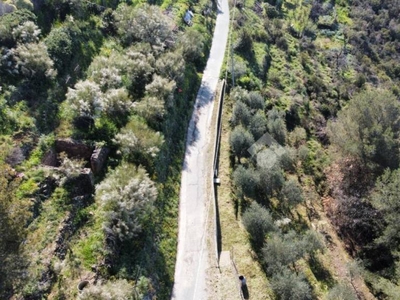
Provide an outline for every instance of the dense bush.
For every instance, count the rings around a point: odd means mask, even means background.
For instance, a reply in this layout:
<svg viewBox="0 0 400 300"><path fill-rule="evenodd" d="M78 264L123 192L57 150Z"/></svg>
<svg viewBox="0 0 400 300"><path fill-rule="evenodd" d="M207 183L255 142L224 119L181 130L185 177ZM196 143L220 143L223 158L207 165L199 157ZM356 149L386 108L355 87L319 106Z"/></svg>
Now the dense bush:
<svg viewBox="0 0 400 300"><path fill-rule="evenodd" d="M138 164L147 164L147 160L154 158L160 150L160 148L163 143L163 137L159 132L155 132L146 125L143 120L133 117L128 123L115 137L114 142L119 146L118 148L127 159Z"/></svg>
<svg viewBox="0 0 400 300"><path fill-rule="evenodd" d="M309 300L313 298L310 286L305 279L304 276L298 275L292 272L287 269L283 269L280 273L277 274L272 277L271 284L272 288L279 299L284 300Z"/></svg>
<svg viewBox="0 0 400 300"><path fill-rule="evenodd" d="M114 280L116 281L108 282L104 285L98 284L94 285L90 285L84 288L82 293L79 294L78 299L81 300L100 300L117 299L121 299L132 300L136 299L134 290L134 286L125 280Z"/></svg>
<svg viewBox="0 0 400 300"><path fill-rule="evenodd" d="M259 186L260 182L260 174L255 170L251 168L246 168L241 165L239 165L235 170L233 173L233 181L238 190L240 196L252 197L253 199L256 195L257 187Z"/></svg>
<svg viewBox="0 0 400 300"><path fill-rule="evenodd" d="M129 240L139 234L146 225L153 208L153 204L157 196L157 190L154 184L149 178L146 172L143 168L128 164L123 164L110 173L105 180L100 183L96 188L96 198L101 206L104 220L103 224L106 234L110 234L116 237L121 241Z"/></svg>
<svg viewBox="0 0 400 300"><path fill-rule="evenodd" d="M326 300L355 300L358 298L355 294L353 289L347 285L340 284L336 284L331 290L330 288L328 295L326 296Z"/></svg>
<svg viewBox="0 0 400 300"><path fill-rule="evenodd" d="M253 201L249 208L247 208L242 217L243 223L246 229L249 233L255 247L257 249L261 248L265 240L265 238L268 233L277 231L277 227L275 226L274 221L269 211L265 208L257 203L258 202Z"/></svg>
<svg viewBox="0 0 400 300"><path fill-rule="evenodd" d="M16 41L13 36L13 31L20 25L24 23L29 21L34 22L36 21L36 16L30 11L25 9L21 9L5 15L0 18L0 45L5 46L10 48L16 45Z"/></svg>
<svg viewBox="0 0 400 300"><path fill-rule="evenodd" d="M118 32L125 44L129 45L136 41L143 41L151 44L153 48L163 48L167 46L168 42L174 40L173 25L171 21L167 16L163 14L161 9L157 6L149 5L146 4L138 8L126 5L120 5L115 12L115 17L117 24Z"/></svg>
<svg viewBox="0 0 400 300"><path fill-rule="evenodd" d="M254 139L250 132L247 131L243 126L239 125L239 126L235 127L230 136L230 144L234 155L238 158L239 162L242 157L248 157L250 153L247 151L254 142Z"/></svg>
<svg viewBox="0 0 400 300"><path fill-rule="evenodd" d="M328 123L329 135L333 145L338 148L343 156L352 156L360 159L366 166L396 169L399 165L400 159L399 144L400 120L397 118L400 113L400 104L398 100L391 92L383 90L374 90L362 92L349 101L348 106L338 113L337 121Z"/></svg>
<svg viewBox="0 0 400 300"><path fill-rule="evenodd" d="M283 185L281 193L282 193L282 199L285 207L288 208L294 207L296 205L303 202L304 200L301 188L296 181L295 181L291 179L287 181L283 184Z"/></svg>

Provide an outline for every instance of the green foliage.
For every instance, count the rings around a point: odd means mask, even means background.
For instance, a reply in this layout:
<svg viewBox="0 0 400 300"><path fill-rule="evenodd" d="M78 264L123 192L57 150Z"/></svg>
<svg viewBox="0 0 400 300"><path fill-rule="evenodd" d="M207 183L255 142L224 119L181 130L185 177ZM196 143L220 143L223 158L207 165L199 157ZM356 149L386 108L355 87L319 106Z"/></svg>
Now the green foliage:
<svg viewBox="0 0 400 300"><path fill-rule="evenodd" d="M287 181L283 184L283 185L281 193L282 193L282 199L285 207L290 208L291 208L298 204L303 202L304 200L302 193L301 187L299 186L297 182L292 179L291 179Z"/></svg>
<svg viewBox="0 0 400 300"><path fill-rule="evenodd" d="M248 151L249 147L254 143L254 139L250 132L247 131L243 126L239 125L232 131L229 141L230 141L230 145L234 155L240 160L242 157L246 157L250 154Z"/></svg>
<svg viewBox="0 0 400 300"><path fill-rule="evenodd" d="M13 30L24 23L29 21L36 22L36 17L33 13L28 10L24 9L20 9L8 14L6 14L0 18L0 45L12 48L16 42L13 37Z"/></svg>
<svg viewBox="0 0 400 300"><path fill-rule="evenodd" d="M310 286L305 280L304 276L298 275L294 273L287 269L284 269L279 273L273 276L271 283L272 288L279 299L284 300L309 300L313 298Z"/></svg>
<svg viewBox="0 0 400 300"><path fill-rule="evenodd" d="M81 300L100 300L117 299L121 299L132 300L136 299L134 295L134 286L126 280L120 280L110 281L103 285L102 284L90 285L84 288L83 292L79 294L78 299Z"/></svg>
<svg viewBox="0 0 400 300"><path fill-rule="evenodd" d="M143 168L128 164L123 164L108 175L106 179L99 184L96 189L96 199L99 203L104 216L104 224L105 231L122 241L131 239L141 232L142 228L145 227L153 208L153 204L157 196L157 190L153 183L149 178L147 174Z"/></svg>
<svg viewBox="0 0 400 300"><path fill-rule="evenodd" d="M154 159L161 147L164 141L163 136L158 132L156 132L149 128L145 122L141 119L134 116L123 129L115 137L114 141L119 147L119 149L127 160L141 164L148 164L147 160Z"/></svg>
<svg viewBox="0 0 400 300"><path fill-rule="evenodd" d="M249 208L245 212L242 217L243 223L246 229L249 233L254 246L257 249L261 248L264 243L265 238L268 233L277 231L277 227L275 226L274 221L269 211L265 208L257 203L258 202L253 201Z"/></svg>
<svg viewBox="0 0 400 300"><path fill-rule="evenodd" d="M260 177L257 171L253 169L249 168L246 168L241 165L239 165L235 170L233 173L233 181L239 192L239 195L242 196L250 197L254 198L256 195L257 186L259 185L260 181Z"/></svg>
<svg viewBox="0 0 400 300"><path fill-rule="evenodd" d="M358 298L355 294L353 289L347 285L342 284L338 284L333 287L329 292L325 299L328 300L355 300Z"/></svg>
<svg viewBox="0 0 400 300"><path fill-rule="evenodd" d="M274 108L268 112L267 115L267 124L268 130L269 132L276 141L282 146L286 144L286 137L287 133L286 126L284 119L284 115L283 113L278 111L278 110Z"/></svg>
<svg viewBox="0 0 400 300"><path fill-rule="evenodd" d="M373 90L362 92L350 100L346 108L339 112L337 120L328 124L329 133L332 143L340 152L344 156L352 156L360 159L364 164L394 169L398 167L400 159L399 146L399 139L400 121L398 117L400 113L400 103L391 92L383 90Z"/></svg>
<svg viewBox="0 0 400 300"><path fill-rule="evenodd" d="M166 46L166 41L174 39L174 34L172 30L173 26L170 19L165 15L164 15L159 7L145 4L145 5L138 7L129 6L125 4L120 4L115 12L115 17L119 34L126 45L130 45L135 41L145 42L150 44L154 48L162 48Z"/></svg>
<svg viewBox="0 0 400 300"><path fill-rule="evenodd" d="M251 116L250 112L248 108L243 102L239 101L235 104L235 105L233 109L231 120L231 125L234 127L239 125L240 124L246 127L248 126L250 122Z"/></svg>
<svg viewBox="0 0 400 300"><path fill-rule="evenodd" d="M100 228L95 228L99 231L91 233L86 239L80 240L77 246L77 254L81 259L83 263L83 266L89 269L99 261L103 255L104 249L104 234Z"/></svg>
<svg viewBox="0 0 400 300"><path fill-rule="evenodd" d="M390 170L386 170L384 174L377 180L375 190L371 197L372 204L380 211L386 224L383 234L377 240L393 250L398 248L400 237L399 233L400 231L400 226L398 220L398 211L400 208L400 168L391 172Z"/></svg>
<svg viewBox="0 0 400 300"><path fill-rule="evenodd" d="M73 52L73 41L71 37L70 33L67 27L54 27L47 36L44 41L47 47L48 52L50 56L54 62L58 72L62 72L69 64L72 58Z"/></svg>
<svg viewBox="0 0 400 300"><path fill-rule="evenodd" d="M25 235L25 224L30 216L29 209L29 202L18 199L15 196L20 179L15 177L15 171L5 164L1 163L0 168L1 172L0 181L0 233L1 237L0 242L0 297L6 299L12 294L13 288L18 282L21 277L26 262L19 246Z"/></svg>

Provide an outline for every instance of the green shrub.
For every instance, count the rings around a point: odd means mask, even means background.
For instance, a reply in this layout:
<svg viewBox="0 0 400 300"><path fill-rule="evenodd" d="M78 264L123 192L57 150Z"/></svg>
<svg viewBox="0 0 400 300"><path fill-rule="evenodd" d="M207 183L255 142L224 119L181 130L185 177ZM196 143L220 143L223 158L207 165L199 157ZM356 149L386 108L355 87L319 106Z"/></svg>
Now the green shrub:
<svg viewBox="0 0 400 300"><path fill-rule="evenodd" d="M358 299L352 288L347 285L341 284L337 284L331 289L329 291L325 299L328 300L354 300Z"/></svg>
<svg viewBox="0 0 400 300"><path fill-rule="evenodd" d="M280 273L276 274L272 277L271 284L272 288L274 292L280 300L309 300L313 299L311 289L304 276L302 275L298 275L287 269L283 269Z"/></svg>
<svg viewBox="0 0 400 300"><path fill-rule="evenodd" d="M281 191L282 197L282 201L285 207L287 208L291 208L298 204L302 203L304 200L302 193L301 187L299 186L297 182L292 179L290 179L284 183Z"/></svg>
<svg viewBox="0 0 400 300"><path fill-rule="evenodd" d="M229 139L231 148L233 153L236 157L238 157L239 162L242 157L248 157L250 153L248 151L249 147L254 143L254 139L250 132L247 131L243 126L239 125L239 126L235 127L231 134Z"/></svg>
<svg viewBox="0 0 400 300"><path fill-rule="evenodd" d="M278 229L275 225L272 217L269 211L265 208L254 201L253 201L249 208L245 211L242 217L243 223L246 229L249 233L254 246L257 250L263 245L265 238L268 233L277 231Z"/></svg>
<svg viewBox="0 0 400 300"><path fill-rule="evenodd" d="M100 204L102 213L105 221L103 225L107 233L113 235L122 241L130 239L136 236L145 227L153 208L153 204L157 196L157 190L154 184L149 178L143 167L136 167L130 164L123 164L108 175L96 188L96 200Z"/></svg>
<svg viewBox="0 0 400 300"><path fill-rule="evenodd" d="M239 125L240 124L246 127L249 125L251 117L250 111L246 105L240 101L237 101L235 105L232 114L231 120L231 125L234 127Z"/></svg>
<svg viewBox="0 0 400 300"><path fill-rule="evenodd" d="M241 165L239 165L235 170L233 173L233 181L239 192L240 196L252 197L252 198L256 196L256 192L257 188L258 187L260 182L260 178L259 173L255 170L251 168L246 168Z"/></svg>

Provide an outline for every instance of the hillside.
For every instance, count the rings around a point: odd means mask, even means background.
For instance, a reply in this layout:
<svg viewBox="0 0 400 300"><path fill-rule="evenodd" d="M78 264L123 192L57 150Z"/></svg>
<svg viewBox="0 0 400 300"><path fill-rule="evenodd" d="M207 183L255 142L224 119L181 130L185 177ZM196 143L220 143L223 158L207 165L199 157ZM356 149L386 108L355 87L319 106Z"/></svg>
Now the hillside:
<svg viewBox="0 0 400 300"><path fill-rule="evenodd" d="M26 0L2 2L0 22L0 132L1 136L0 165L1 174L0 219L0 299L169 299L172 289L177 242L179 185L187 126L210 46L215 17L213 5L205 1L190 3L194 17L189 26L182 20L190 4L182 1L163 1L148 3L137 1L82 1L54 0L33 1Z"/></svg>
<svg viewBox="0 0 400 300"><path fill-rule="evenodd" d="M174 278L177 244L179 192L186 134L194 102L210 48L217 9L216 1L33 0L0 1L0 299L170 299ZM235 0L230 2L232 23L222 76L227 76L227 95L224 111L219 195L222 250L230 251L240 272L246 275L251 299L386 299L400 299L399 250L400 233L398 219L400 192L400 6L398 0ZM232 283L211 282L212 289L231 296ZM189 8L195 15L187 25L182 19ZM220 278L229 277L229 261Z"/></svg>
<svg viewBox="0 0 400 300"><path fill-rule="evenodd" d="M396 1L304 1L290 0L244 1L234 0L231 48L227 50L227 67L229 94L225 107L226 129L230 131L225 138L230 148L229 153L222 154L223 177L227 171L232 185L222 183L222 247L228 250L236 248L237 264L242 272L248 272L251 298L292 299L394 299L400 298L398 282L398 240L397 209L400 196L399 177L400 140L398 70L400 48L398 11L400 7ZM258 269L262 269L267 277L261 281ZM249 262L249 250L253 258L253 268ZM224 208L226 200L231 205L231 209Z"/></svg>

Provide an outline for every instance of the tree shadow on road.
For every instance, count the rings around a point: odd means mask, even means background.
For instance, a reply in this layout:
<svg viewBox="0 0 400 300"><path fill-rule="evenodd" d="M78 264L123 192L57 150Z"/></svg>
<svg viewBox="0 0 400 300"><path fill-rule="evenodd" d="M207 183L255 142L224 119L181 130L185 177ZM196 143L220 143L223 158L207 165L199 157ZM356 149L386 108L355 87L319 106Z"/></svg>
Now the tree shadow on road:
<svg viewBox="0 0 400 300"><path fill-rule="evenodd" d="M200 118L207 118L207 115L201 115L204 114L208 114L202 109L214 100L215 92L209 87L208 83L203 81L199 89L193 109L192 117L191 117L187 133L186 143L185 158L183 164L183 170L189 171L188 166L187 157L191 155L193 151L196 147L196 143L201 137L201 130L205 131L208 128L200 128ZM207 134L207 132L203 132L203 134Z"/></svg>

